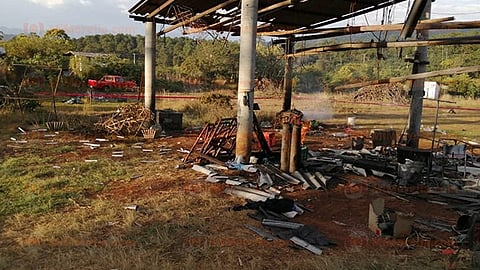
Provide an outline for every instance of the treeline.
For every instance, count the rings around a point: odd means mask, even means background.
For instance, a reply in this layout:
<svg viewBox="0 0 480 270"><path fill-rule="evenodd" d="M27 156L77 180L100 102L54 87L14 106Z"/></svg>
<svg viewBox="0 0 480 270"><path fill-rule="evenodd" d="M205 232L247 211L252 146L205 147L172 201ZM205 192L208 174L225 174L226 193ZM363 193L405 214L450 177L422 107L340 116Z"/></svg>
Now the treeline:
<svg viewBox="0 0 480 270"><path fill-rule="evenodd" d="M23 64L35 66L42 66L70 68L81 82L89 78L98 78L105 74L118 74L141 83L144 60L144 37L121 34L95 35L72 39L61 29L49 29L42 37L33 33L29 35L19 35L7 41L0 41L0 46L6 47L7 55L2 61L3 79L7 81L5 74L8 66ZM225 87L236 84L238 70L239 42L222 39L208 40L183 37L158 37L156 55L158 87L167 91L183 91L190 86L196 86L203 89L221 84ZM403 60L414 55L414 48L401 49L375 49L325 53L313 56L299 57L294 60L294 90L300 92L331 91L335 86L369 80L407 75L412 72L412 64ZM258 90L281 87L285 60L283 56L283 48L279 45L271 45L265 40L259 39L257 45L256 77ZM459 45L457 46L433 46L429 48L429 71L465 66L478 65L480 58L480 45ZM480 97L480 77L478 73L472 73L434 78L448 88L448 93L473 97ZM66 51L101 53L106 55L92 57L80 64L72 65L72 57L63 56ZM446 33L446 36L465 35L477 35L477 32ZM341 40L329 40L307 45L323 45ZM306 43L298 42L296 48L307 47ZM378 38L381 33L377 33L372 39ZM350 41L348 36L343 42ZM369 39L370 35L362 38Z"/></svg>

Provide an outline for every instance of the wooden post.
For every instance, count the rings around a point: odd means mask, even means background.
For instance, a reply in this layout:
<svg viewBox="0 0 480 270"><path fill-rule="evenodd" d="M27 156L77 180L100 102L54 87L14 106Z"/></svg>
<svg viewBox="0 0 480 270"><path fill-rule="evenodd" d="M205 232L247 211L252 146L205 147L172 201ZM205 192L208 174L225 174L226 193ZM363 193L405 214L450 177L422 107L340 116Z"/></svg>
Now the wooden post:
<svg viewBox="0 0 480 270"><path fill-rule="evenodd" d="M281 170L286 172L289 171L290 165L291 146L292 138L292 125L289 123L284 123L282 129L281 161L280 168ZM293 60L294 57L288 56L285 63L284 74L284 81L283 85L284 93L284 99L282 108L282 112L288 112L291 108L292 86ZM286 40L285 45L285 54L287 55L294 53L292 38L295 36L291 36Z"/></svg>
<svg viewBox="0 0 480 270"><path fill-rule="evenodd" d="M294 36L291 36L285 40L285 49L286 59L284 71L284 81L283 85L284 95L284 99L282 109L282 111L287 111L291 109L292 87L293 60L294 58L290 55L294 53L294 41L293 43Z"/></svg>
<svg viewBox="0 0 480 270"><path fill-rule="evenodd" d="M283 123L282 132L281 156L281 158L280 170L287 172L289 171L290 161L290 152L292 136L292 125L289 123Z"/></svg>
<svg viewBox="0 0 480 270"><path fill-rule="evenodd" d="M302 125L294 124L291 139L290 155L289 172L292 173L298 169L300 165L300 161L301 157L300 155L301 135L301 131Z"/></svg>

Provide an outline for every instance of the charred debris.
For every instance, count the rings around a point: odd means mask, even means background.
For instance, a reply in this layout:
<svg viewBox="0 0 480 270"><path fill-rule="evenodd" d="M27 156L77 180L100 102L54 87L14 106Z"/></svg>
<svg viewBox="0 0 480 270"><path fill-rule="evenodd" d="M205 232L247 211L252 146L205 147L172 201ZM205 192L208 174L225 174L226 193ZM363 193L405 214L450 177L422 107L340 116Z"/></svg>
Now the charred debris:
<svg viewBox="0 0 480 270"><path fill-rule="evenodd" d="M255 117L254 131L258 144L258 151L252 155L248 164L236 163L233 159L236 129L236 119L221 119L214 124L206 124L194 144L183 159L183 163L193 163L192 169L205 174L205 181L212 183L221 183L226 186L225 193L245 199L245 205L232 206L231 210L255 209L254 213L249 211L248 216L257 221L257 225L244 225L267 241L288 240L292 245L308 250L314 254L320 255L324 249L336 245L313 226L293 221L296 216L308 213L312 210L287 195L302 190L316 190L327 193L339 188L344 188L346 197L364 196L365 191L374 193L381 197L390 197L407 202L426 201L434 208L440 205L458 212L459 216L457 224L451 224L434 219L428 220L415 217L415 213L396 212L385 207L383 198L372 200L368 211L369 221L366 225L376 236L408 239L419 234L419 228L453 233L455 246L473 247L480 242L476 236L480 231L480 220L477 216L480 211L480 158L473 153L478 144L454 139L439 139L431 149L416 149L403 146L394 129L374 129L366 136L355 136L354 127L348 126L333 130L323 127L317 123L308 123L301 131L301 139L294 138L289 141L299 141L298 151L299 165L294 171L282 170L275 140L276 130L262 131L273 127L267 123L258 123ZM327 139L342 142L329 148L313 148L303 144L306 134L318 140ZM298 126L298 118L293 120ZM404 248L413 248L407 244Z"/></svg>

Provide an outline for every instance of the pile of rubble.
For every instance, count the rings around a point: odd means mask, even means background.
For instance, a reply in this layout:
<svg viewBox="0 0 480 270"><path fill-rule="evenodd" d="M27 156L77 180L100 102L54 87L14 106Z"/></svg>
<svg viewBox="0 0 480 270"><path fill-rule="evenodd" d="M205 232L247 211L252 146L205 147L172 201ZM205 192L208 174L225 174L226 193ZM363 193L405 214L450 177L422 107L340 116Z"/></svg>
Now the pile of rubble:
<svg viewBox="0 0 480 270"><path fill-rule="evenodd" d="M339 185L344 185L349 192L345 195L354 197L365 188L407 202L414 200L422 200L435 205L444 205L458 211L461 215L457 224L453 224L417 218L414 213L393 212L384 207L384 200L371 202L368 227L377 235L408 239L413 231L413 224L444 231L448 231L455 234L455 244L472 246L480 242L475 236L480 230L480 218L477 226L477 214L480 210L480 159L472 152L467 154L466 147L461 147L463 157L451 153L451 145L446 144L437 151L414 149L403 146L392 147L389 140L383 146L381 141L372 149L364 149L366 138L349 138L345 138L355 140L354 149L335 149L323 148L316 151L308 150L308 157L302 160L302 167L293 173L282 172L278 165L266 158L255 164L239 164L231 161L223 163L217 160L215 164L193 165L193 169L206 174L206 181L212 183L223 183L227 185L225 193L245 199L247 203L242 206L236 206L233 210L256 209L258 213L248 215L263 224L263 228L248 225L247 227L269 241L277 239L288 240L316 254L321 254L323 248L335 245L312 226L290 221L296 216L308 212L308 208L285 197L285 193L308 189L327 192ZM238 171L232 176L232 170Z"/></svg>
<svg viewBox="0 0 480 270"><path fill-rule="evenodd" d="M360 88L357 92L354 97L354 101L359 102L382 102L400 104L408 104L409 100L408 97L407 92L404 87L401 83L394 83L390 84L383 84L367 86Z"/></svg>
<svg viewBox="0 0 480 270"><path fill-rule="evenodd" d="M140 104L130 104L118 108L116 112L95 124L96 128L109 134L122 135L137 135L142 129L149 128L151 125L153 118L152 112Z"/></svg>

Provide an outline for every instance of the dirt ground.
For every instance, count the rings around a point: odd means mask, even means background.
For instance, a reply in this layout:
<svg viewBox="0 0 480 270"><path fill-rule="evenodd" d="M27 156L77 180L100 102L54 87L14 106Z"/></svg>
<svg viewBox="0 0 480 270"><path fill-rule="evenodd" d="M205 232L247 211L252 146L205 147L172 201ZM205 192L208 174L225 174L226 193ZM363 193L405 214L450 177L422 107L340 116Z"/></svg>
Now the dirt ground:
<svg viewBox="0 0 480 270"><path fill-rule="evenodd" d="M365 189L359 186L349 186L345 182L327 191L319 190L303 190L299 187L294 187L292 191L282 193L285 197L290 198L303 205L310 210L292 220L316 227L321 233L334 242L337 246L324 250L325 254L342 256L346 252L352 249L366 249L379 254L387 254L407 252L405 239L393 239L375 235L368 227L368 218L369 204L372 199L383 197L387 208L406 213L413 213L415 217L430 220L437 220L454 226L459 215L446 206L433 204L424 200L407 197L409 201L404 201L372 189ZM141 141L143 149L170 149L156 163L152 163L152 173L138 172L138 175L129 175L130 179L110 181L100 192L90 194L91 198L115 201L122 205L134 203L161 193L198 194L202 194L207 189L212 196L222 198L230 196L224 193L225 184L213 184L205 182L205 175L190 169L191 163L185 164L180 160L186 155L178 150L191 148L196 138L196 133L189 134L177 134L152 140L145 140L141 138L120 138L113 136L109 137L111 146L94 150L83 147L74 152L60 153L57 159L66 161L87 159L92 156L111 158L112 149L118 142L131 145ZM306 135L305 144L314 151L324 148L350 148L351 136L368 136L369 130L356 129L347 131L350 136L345 138L334 137L332 134L346 131L342 128L330 127L313 135ZM415 228L440 240L444 243L448 240L451 234L415 224ZM60 143L78 142L85 139L94 139L62 131L55 139ZM341 177L346 180L364 180L374 183L382 180L374 177L363 178L352 174L346 174ZM148 158L148 153L140 151L130 152L128 158L133 159ZM261 252L287 254L288 250L278 251L278 247L274 246ZM29 139L46 141L43 135L31 133ZM276 132L277 144L272 148L278 152L281 139L280 132ZM7 151L4 155L12 154L23 149L6 147ZM360 188L360 196L348 196L349 191ZM449 248L445 245L433 252L439 253ZM238 224L237 230L247 231L243 224ZM242 174L242 172L228 171L228 174ZM230 226L227 233L234 234ZM234 214L245 216L243 211ZM245 203L238 198L237 203ZM216 228L222 225L211 225Z"/></svg>
<svg viewBox="0 0 480 270"><path fill-rule="evenodd" d="M360 188L361 196L347 196L346 192L351 192L351 186L348 191L345 185L340 184L335 188L327 191L315 190L303 190L299 187L295 187L293 192L287 192L282 195L306 206L310 210L303 215L296 217L293 221L313 225L328 238L337 244L336 248L328 249L328 253L341 253L348 249L355 247L386 251L405 248L405 239L394 239L378 236L368 229L368 216L369 204L372 199L381 197L385 198L385 207L404 213L413 213L416 218L441 221L452 225L456 223L458 215L446 206L431 204L424 200L413 198L403 201L372 189L357 186L353 188ZM111 182L105 190L94 196L125 202L133 202L140 198L150 196L155 193L178 191L196 193L202 193L206 187L203 180L205 176L190 169L191 164L187 164L186 168L177 170L171 181L160 181L150 178L127 182ZM369 130L350 130L348 138L336 138L330 134L345 131L333 127L326 130L319 135L307 135L305 142L309 149L316 150L326 147L333 148L346 148L350 146L351 136L368 136ZM148 142L148 146L152 148L168 145L177 150L181 148L189 149L196 139L195 134L177 134L172 136ZM416 228L433 235L439 239L447 239L452 235L417 224ZM207 188L215 196L222 197L229 196L224 193L225 184L209 184ZM184 155L178 152L172 153L176 158L167 166L174 167L182 164L180 160ZM277 144L273 147L273 151L278 151L281 138L280 132L276 132ZM345 174L344 179L360 180L363 178L352 174ZM382 180L374 177L368 177L368 181L373 184ZM236 175L235 171L229 173Z"/></svg>

